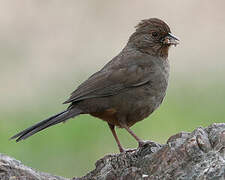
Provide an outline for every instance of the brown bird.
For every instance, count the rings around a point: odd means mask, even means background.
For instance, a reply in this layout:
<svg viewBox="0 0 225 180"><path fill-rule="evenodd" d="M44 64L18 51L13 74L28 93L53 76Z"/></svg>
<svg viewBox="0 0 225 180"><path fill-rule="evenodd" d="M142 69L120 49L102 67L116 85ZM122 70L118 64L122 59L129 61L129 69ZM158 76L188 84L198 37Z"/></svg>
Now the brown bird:
<svg viewBox="0 0 225 180"><path fill-rule="evenodd" d="M120 142L115 131L115 126L126 129L137 141L139 146L143 146L145 142L136 136L134 132L130 128L131 126L149 116L162 102L166 93L168 83L169 71L168 52L170 45L178 45L178 39L172 35L169 26L161 20L156 18L152 18L143 20L136 26L136 30L130 37L127 44L121 52L109 62L99 71L95 73L84 82L73 92L68 100L63 103L71 103L66 110L40 122L22 131L11 138L17 138L16 141L23 140L44 129L82 114L89 114L100 119L107 122L121 152L125 151Z"/></svg>

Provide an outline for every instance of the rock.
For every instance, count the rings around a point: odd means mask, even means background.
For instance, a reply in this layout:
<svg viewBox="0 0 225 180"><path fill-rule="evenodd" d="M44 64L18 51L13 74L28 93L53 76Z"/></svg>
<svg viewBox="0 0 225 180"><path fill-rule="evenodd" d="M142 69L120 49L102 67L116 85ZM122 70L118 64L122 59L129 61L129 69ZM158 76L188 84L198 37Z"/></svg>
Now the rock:
<svg viewBox="0 0 225 180"><path fill-rule="evenodd" d="M83 177L74 177L73 180L142 180L175 180L173 179L186 180L196 179L205 180L219 180L225 179L225 123L213 124L205 129L200 127L196 129L191 133L182 132L172 136L168 140L166 144L161 145L157 143L149 141L146 145L133 151L119 154L111 154L105 156L96 162L96 168L92 171ZM0 180L24 180L40 180L44 179L66 180L66 178L55 176L45 173L39 172L25 166L18 161L5 155L0 155Z"/></svg>

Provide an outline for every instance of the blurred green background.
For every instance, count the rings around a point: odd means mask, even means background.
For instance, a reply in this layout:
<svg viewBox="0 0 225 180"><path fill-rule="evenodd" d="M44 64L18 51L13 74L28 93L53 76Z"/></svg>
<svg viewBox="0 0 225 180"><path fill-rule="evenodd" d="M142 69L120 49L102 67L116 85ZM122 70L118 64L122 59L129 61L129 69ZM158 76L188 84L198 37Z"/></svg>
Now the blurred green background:
<svg viewBox="0 0 225 180"><path fill-rule="evenodd" d="M132 129L143 139L156 141L160 143L165 143L169 136L182 131L191 131L197 127L201 126L205 127L215 122L224 122L225 112L225 61L224 57L225 23L225 1L196 0L182 1L178 0L170 1L128 0L120 1L87 0L67 1L34 1L12 1L2 0L0 4L0 128L0 153L5 153L36 169L67 177L84 175L94 168L94 162L108 153L119 153L116 144L106 123L87 115L80 116L67 122L48 129L24 141L17 143L7 140L13 135L19 131L64 109L66 106L61 104L78 85L105 64L121 50L126 43L129 36L134 30L134 26L142 19L153 17L160 17L169 24L173 33L181 39L180 45L170 50L169 58L171 63L171 70L170 83L166 98L161 107L147 119L135 125ZM137 147L135 140L123 130L119 129L118 134L123 146L132 148Z"/></svg>

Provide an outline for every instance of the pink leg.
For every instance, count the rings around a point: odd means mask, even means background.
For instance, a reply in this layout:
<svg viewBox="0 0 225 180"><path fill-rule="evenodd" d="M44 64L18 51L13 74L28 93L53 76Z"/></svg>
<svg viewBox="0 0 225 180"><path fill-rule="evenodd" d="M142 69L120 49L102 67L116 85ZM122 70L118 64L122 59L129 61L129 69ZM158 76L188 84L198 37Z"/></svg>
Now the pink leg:
<svg viewBox="0 0 225 180"><path fill-rule="evenodd" d="M146 142L142 140L126 125L121 126L124 128L137 140L139 147L143 146L147 143Z"/></svg>
<svg viewBox="0 0 225 180"><path fill-rule="evenodd" d="M115 126L111 124L108 123L110 129L114 137L119 148L119 150L121 153L125 151L125 150L122 146L119 140L115 130Z"/></svg>

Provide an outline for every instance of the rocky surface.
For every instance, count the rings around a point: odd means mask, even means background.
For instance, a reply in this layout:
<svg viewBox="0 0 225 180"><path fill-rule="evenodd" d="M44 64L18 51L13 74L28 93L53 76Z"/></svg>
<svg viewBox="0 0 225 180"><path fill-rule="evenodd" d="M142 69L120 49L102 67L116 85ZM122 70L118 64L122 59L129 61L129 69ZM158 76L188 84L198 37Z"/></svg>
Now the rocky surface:
<svg viewBox="0 0 225 180"><path fill-rule="evenodd" d="M225 179L225 123L213 124L206 128L197 128L191 133L182 132L170 137L167 142L168 143L162 145L154 142L150 142L143 147L130 152L107 155L96 162L96 168L85 176L83 177L74 177L73 180L91 180L89 179L98 180L137 180L141 179L152 180L156 180L160 179L171 180L177 179L182 180L196 179L205 180L219 180ZM0 155L0 179L3 180L56 180L68 180L68 179L51 175L46 173L39 172L25 166L18 161L5 155Z"/></svg>

